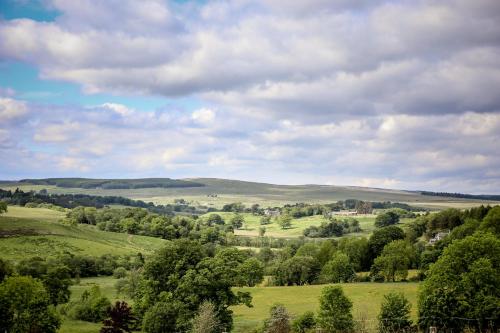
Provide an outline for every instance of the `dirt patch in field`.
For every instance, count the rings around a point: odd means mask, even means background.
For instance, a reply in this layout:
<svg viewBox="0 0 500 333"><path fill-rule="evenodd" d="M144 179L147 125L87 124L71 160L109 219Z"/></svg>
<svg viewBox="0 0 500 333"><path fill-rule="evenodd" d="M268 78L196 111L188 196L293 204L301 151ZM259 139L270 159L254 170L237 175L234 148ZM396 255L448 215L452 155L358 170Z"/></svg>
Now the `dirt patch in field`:
<svg viewBox="0 0 500 333"><path fill-rule="evenodd" d="M23 236L33 236L40 235L40 233L39 233L33 229L13 229L9 230L0 230L0 238L16 237Z"/></svg>

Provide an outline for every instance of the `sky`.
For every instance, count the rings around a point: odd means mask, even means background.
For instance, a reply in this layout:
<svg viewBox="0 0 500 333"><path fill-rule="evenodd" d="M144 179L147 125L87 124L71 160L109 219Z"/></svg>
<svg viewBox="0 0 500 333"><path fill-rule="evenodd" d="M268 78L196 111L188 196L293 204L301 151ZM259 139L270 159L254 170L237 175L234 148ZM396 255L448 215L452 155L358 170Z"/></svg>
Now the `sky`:
<svg viewBox="0 0 500 333"><path fill-rule="evenodd" d="M500 193L500 0L403 0L399 1L365 0L239 0L217 1L117 0L0 0L0 179L55 177L137 178L146 177L215 177L285 184L325 184L472 193Z"/></svg>

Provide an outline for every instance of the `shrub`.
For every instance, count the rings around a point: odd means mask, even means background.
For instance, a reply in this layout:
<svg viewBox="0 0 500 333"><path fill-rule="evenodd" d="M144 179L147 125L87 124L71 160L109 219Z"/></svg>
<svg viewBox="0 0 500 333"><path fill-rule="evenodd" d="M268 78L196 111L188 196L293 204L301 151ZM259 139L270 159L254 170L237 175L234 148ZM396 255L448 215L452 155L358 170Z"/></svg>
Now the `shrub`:
<svg viewBox="0 0 500 333"><path fill-rule="evenodd" d="M293 331L297 333L305 333L309 332L313 330L316 324L316 319L315 321L314 313L311 311L307 311L295 319L292 324Z"/></svg>
<svg viewBox="0 0 500 333"><path fill-rule="evenodd" d="M385 297L381 305L380 313L378 316L378 328L380 333L389 332L406 332L410 331L412 327L412 323L410 319L410 313L411 305L402 293L397 293L393 292L383 296Z"/></svg>
<svg viewBox="0 0 500 333"><path fill-rule="evenodd" d="M99 286L93 286L90 291L86 290L81 296L79 301L72 302L68 305L67 312L69 317L73 319L86 321L93 322L100 322L106 317L108 309L111 305L111 303L106 297L102 296Z"/></svg>
<svg viewBox="0 0 500 333"><path fill-rule="evenodd" d="M281 304L274 304L270 310L270 318L267 319L265 323L265 333L288 333L291 331L290 320L290 316L286 308Z"/></svg>
<svg viewBox="0 0 500 333"><path fill-rule="evenodd" d="M117 279L125 278L127 274L127 270L123 267L117 267L113 272L113 277Z"/></svg>

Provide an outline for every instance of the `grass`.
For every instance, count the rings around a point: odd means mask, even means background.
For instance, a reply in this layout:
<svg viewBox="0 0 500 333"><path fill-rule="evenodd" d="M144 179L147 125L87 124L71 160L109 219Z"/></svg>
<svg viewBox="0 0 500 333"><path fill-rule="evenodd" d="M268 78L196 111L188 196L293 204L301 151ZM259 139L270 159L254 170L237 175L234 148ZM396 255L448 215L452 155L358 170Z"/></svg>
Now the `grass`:
<svg viewBox="0 0 500 333"><path fill-rule="evenodd" d="M29 208L13 206L8 206L8 213L0 215L0 252L3 258L17 260L33 256L53 256L67 251L77 254L96 256L109 253L120 255L136 254L138 252L145 254L151 253L166 241L158 238L101 231L95 227L86 225L72 226L63 224L59 220L64 217L64 213L42 208Z"/></svg>
<svg viewBox="0 0 500 333"><path fill-rule="evenodd" d="M327 285L307 285L309 286L235 288L235 291L249 291L253 297L252 308L241 305L232 307L235 326L233 332L238 333L250 332L257 327L268 317L270 307L276 303L283 303L294 317L306 311L317 311L319 306L319 299L322 289ZM416 308L418 283L362 283L340 284L347 296L353 303L353 315L356 320L362 315L368 319L368 325L374 327L380 306L384 295L392 291L401 292L407 297L412 305L412 317L416 320ZM77 300L84 290L96 284L100 286L104 295L113 301L124 298L117 298L114 288L115 279L111 277L82 278L80 284L71 286L71 300ZM65 319L59 333L96 333L102 325ZM131 301L125 297L126 302Z"/></svg>
<svg viewBox="0 0 500 333"><path fill-rule="evenodd" d="M266 230L265 236L288 238L295 238L303 235L304 229L311 226L318 226L323 222L328 222L322 215L313 216L294 219L290 228L282 229L272 218L272 223L264 226ZM243 213L242 215L245 220L243 228L235 231L235 235L255 237L259 236L260 220L262 216L257 216L250 213ZM375 228L374 223L376 215L361 215L353 217L359 221L362 231L358 233L352 233L346 235L350 237L369 236ZM216 212L223 217L226 223L229 223L234 214L230 212ZM207 216L214 213L208 213L203 216ZM344 217L340 217L341 220ZM407 221L403 221L404 224Z"/></svg>
<svg viewBox="0 0 500 333"><path fill-rule="evenodd" d="M239 333L248 332L262 324L262 321L269 316L269 310L272 305L276 303L281 303L285 305L290 313L294 316L300 315L306 311L317 311L319 306L319 299L321 291L326 285L312 285L308 286L270 287L239 288L235 290L250 292L253 298L252 303L254 307L250 308L242 305L233 307L235 328L233 331ZM368 326L374 328L374 326L380 307L384 295L393 291L404 293L412 305L412 317L416 320L416 308L418 283L352 283L350 284L340 284L348 298L353 302L353 314L355 319L360 318L362 316L368 319Z"/></svg>

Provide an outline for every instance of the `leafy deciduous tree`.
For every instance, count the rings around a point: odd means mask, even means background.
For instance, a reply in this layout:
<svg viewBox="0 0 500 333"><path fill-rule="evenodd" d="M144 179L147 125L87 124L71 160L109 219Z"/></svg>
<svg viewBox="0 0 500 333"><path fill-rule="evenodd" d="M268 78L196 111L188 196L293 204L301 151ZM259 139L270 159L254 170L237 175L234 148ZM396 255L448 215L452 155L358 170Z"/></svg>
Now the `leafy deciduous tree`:
<svg viewBox="0 0 500 333"><path fill-rule="evenodd" d="M382 303L380 312L378 316L378 328L380 333L393 332L410 332L412 328L412 323L410 316L411 304L402 293L391 292L391 293L385 295Z"/></svg>
<svg viewBox="0 0 500 333"><path fill-rule="evenodd" d="M19 333L26 332L34 332L55 333L58 329L60 325L60 319L50 301L49 296L42 283L31 277L25 276L7 277L0 285L0 327L7 332Z"/></svg>
<svg viewBox="0 0 500 333"><path fill-rule="evenodd" d="M318 315L318 322L323 331L329 333L352 332L354 328L354 323L352 313L352 302L345 296L341 287L339 286L329 286L324 288L323 288L321 297L320 298L320 309Z"/></svg>
<svg viewBox="0 0 500 333"><path fill-rule="evenodd" d="M351 263L348 256L341 252L337 252L329 262L325 264L321 272L321 280L328 283L329 282L335 283L344 282L351 282L356 276L355 272Z"/></svg>
<svg viewBox="0 0 500 333"><path fill-rule="evenodd" d="M431 266L423 283L419 297L418 307L419 311L419 325L425 328L430 326L445 327L460 331L469 324L474 329L481 331L488 327L493 331L500 328L500 269L500 239L490 233L477 233L463 239L455 241L447 247L435 264ZM474 321L457 320L453 318L470 318Z"/></svg>

